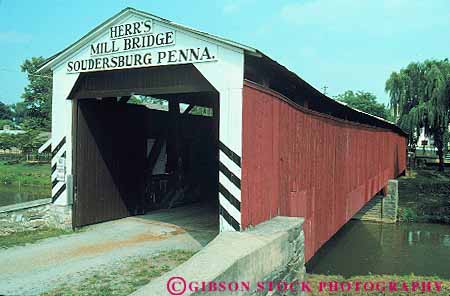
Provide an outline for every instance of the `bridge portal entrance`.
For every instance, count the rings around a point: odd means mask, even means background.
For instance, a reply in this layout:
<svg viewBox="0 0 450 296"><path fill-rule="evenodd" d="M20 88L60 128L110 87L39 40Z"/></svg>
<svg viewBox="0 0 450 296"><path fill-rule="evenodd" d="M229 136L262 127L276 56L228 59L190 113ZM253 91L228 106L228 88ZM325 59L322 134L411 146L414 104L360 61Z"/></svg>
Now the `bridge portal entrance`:
<svg viewBox="0 0 450 296"><path fill-rule="evenodd" d="M144 213L157 209L166 209L196 203L205 204L205 209L216 211L218 224L218 160L219 156L218 143L219 108L217 92L192 65L180 65L152 68L122 70L97 73L84 73L79 77L70 97L74 100L74 123L75 129L73 134L74 152L74 185L73 225L77 227Z"/></svg>

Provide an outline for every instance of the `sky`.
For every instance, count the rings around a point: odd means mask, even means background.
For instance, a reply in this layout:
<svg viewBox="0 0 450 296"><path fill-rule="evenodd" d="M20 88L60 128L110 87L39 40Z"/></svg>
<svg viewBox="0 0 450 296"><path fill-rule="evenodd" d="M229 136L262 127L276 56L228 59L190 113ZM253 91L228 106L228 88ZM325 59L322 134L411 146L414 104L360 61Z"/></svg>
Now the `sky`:
<svg viewBox="0 0 450 296"><path fill-rule="evenodd" d="M102 22L126 7L133 7L191 27L227 38L257 48L289 69L320 90L327 86L327 95L334 96L348 90L360 90L372 92L384 103L388 103L389 98L384 89L385 82L393 71L397 71L410 63L430 59L450 58L450 0L254 0L172 0L145 0L140 1L110 0L0 0L0 101L11 103L18 102L27 83L25 74L20 72L20 65L24 60L33 56L49 57L77 40Z"/></svg>

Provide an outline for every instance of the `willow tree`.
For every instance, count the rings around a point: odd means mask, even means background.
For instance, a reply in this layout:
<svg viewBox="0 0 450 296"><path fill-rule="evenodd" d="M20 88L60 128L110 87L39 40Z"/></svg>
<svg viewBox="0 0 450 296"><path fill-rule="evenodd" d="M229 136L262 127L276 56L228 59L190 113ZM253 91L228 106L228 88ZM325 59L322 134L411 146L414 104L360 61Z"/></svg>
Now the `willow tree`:
<svg viewBox="0 0 450 296"><path fill-rule="evenodd" d="M386 90L389 94L391 99L390 103L397 118L397 124L409 133L410 146L415 147L421 128L424 128L425 134L432 137L439 157L439 169L444 170L444 154L447 150L449 124L450 78L450 62L446 59L440 61L434 60L430 60L420 63L412 63L398 72L393 72L386 83Z"/></svg>

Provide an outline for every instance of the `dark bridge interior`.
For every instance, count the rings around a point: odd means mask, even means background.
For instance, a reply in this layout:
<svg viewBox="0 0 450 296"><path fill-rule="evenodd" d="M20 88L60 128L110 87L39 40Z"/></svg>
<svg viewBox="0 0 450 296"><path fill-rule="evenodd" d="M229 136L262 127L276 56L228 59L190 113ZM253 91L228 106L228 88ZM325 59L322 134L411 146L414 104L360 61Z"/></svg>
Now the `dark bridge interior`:
<svg viewBox="0 0 450 296"><path fill-rule="evenodd" d="M74 136L76 145L75 160L75 180L77 188L74 204L74 223L76 227L148 212L157 209L171 208L197 202L213 205L216 210L218 206L218 95L214 88L203 89L209 84L203 80L197 86L190 84L201 74L189 67L183 66L173 70L179 73L171 76L162 76L153 69L136 76L136 70L118 71L126 73L92 73L81 76L74 89L73 94L77 106L74 110L76 119L76 132ZM172 92L162 93L170 88ZM185 89L192 92L181 92Z"/></svg>

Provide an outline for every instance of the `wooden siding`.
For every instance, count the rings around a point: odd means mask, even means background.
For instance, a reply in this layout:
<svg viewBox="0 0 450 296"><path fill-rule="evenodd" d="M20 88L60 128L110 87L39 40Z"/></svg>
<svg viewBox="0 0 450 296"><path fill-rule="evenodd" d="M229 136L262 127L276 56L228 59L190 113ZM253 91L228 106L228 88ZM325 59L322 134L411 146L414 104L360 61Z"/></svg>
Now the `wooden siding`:
<svg viewBox="0 0 450 296"><path fill-rule="evenodd" d="M406 150L407 138L390 130L358 124L338 119L291 104L282 95L246 81L243 93L243 133L242 170L242 224L243 228L260 223L278 215L305 217L304 229L306 244L305 256L308 261L320 247L378 192L387 185L388 180L396 177L406 169Z"/></svg>
<svg viewBox="0 0 450 296"><path fill-rule="evenodd" d="M74 226L78 227L91 224L120 218L135 214L142 202L143 194L143 183L145 156L145 140L143 136L143 126L141 121L144 108L138 109L126 104L121 105L112 103L107 103L95 100L79 100L78 105L78 117L76 145L76 163L75 172L77 188L76 198L74 202Z"/></svg>

